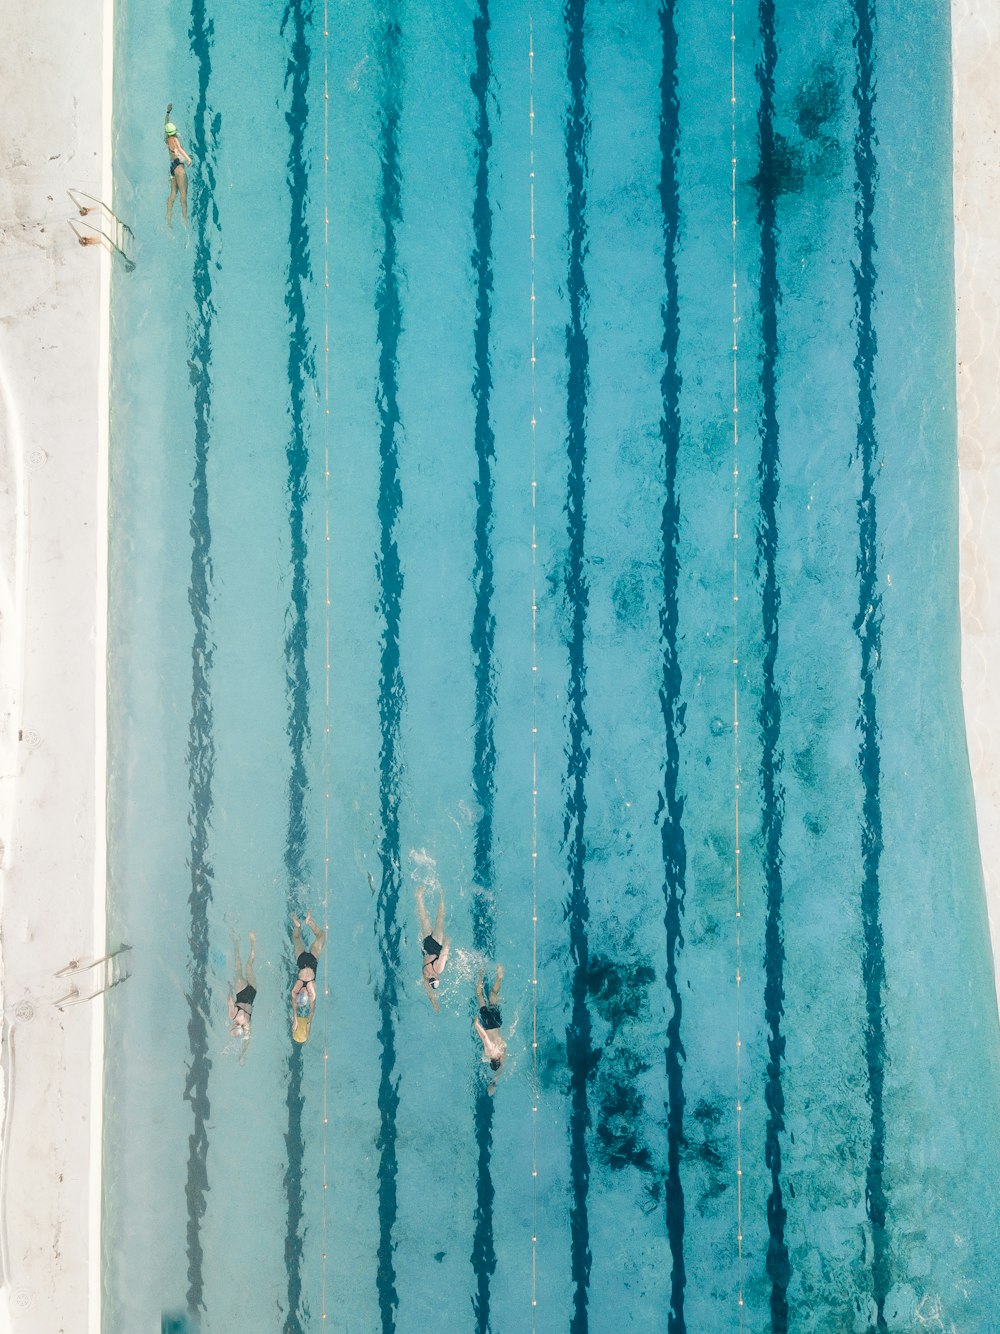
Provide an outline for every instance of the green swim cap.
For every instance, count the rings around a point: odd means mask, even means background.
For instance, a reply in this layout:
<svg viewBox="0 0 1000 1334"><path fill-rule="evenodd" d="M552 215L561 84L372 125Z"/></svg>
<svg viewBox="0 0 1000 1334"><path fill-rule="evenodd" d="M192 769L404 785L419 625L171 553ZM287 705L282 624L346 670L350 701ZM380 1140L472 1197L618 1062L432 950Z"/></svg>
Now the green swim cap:
<svg viewBox="0 0 1000 1334"><path fill-rule="evenodd" d="M165 137L170 137L177 134L176 126L168 121L164 126L164 131Z"/></svg>

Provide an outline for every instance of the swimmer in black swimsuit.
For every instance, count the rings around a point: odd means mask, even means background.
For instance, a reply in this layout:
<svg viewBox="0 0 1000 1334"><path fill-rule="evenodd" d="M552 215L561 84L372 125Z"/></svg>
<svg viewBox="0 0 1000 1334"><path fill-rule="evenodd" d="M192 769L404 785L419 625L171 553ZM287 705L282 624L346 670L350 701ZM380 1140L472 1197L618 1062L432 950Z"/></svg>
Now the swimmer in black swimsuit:
<svg viewBox="0 0 1000 1334"><path fill-rule="evenodd" d="M179 192L181 201L182 215L186 223L188 218L186 164L190 166L192 159L182 147L178 136L176 127L169 119L173 104L168 104L164 124L164 134L166 147L170 158L170 191L167 203L167 223L170 224L174 200Z"/></svg>
<svg viewBox="0 0 1000 1334"><path fill-rule="evenodd" d="M482 1042L485 1060L494 1072L499 1072L506 1055L506 1043L501 1034L502 1020L499 1004L500 993L503 976L503 967L498 963L495 979L487 1000L484 990L484 974L481 972L477 981L477 999L480 1007L478 1016L474 1022L474 1028ZM489 1085L488 1091L491 1096L496 1090L496 1080Z"/></svg>
<svg viewBox="0 0 1000 1334"><path fill-rule="evenodd" d="M416 892L417 906L421 930L423 957L422 980L426 993L436 1013L440 1009L435 993L440 985L440 978L447 963L451 939L444 934L445 907L443 890L441 894L433 930L424 903L425 888L421 885Z"/></svg>
<svg viewBox="0 0 1000 1334"><path fill-rule="evenodd" d="M228 1012L231 1023L230 1036L249 1040L252 1008L257 993L253 968L256 937L252 930L248 935L250 946L245 973L241 964L238 940L234 939L233 944L235 960L235 981L228 997Z"/></svg>
<svg viewBox="0 0 1000 1334"><path fill-rule="evenodd" d="M296 955L297 976L291 991L292 1029L293 1040L302 1044L308 1039L317 997L316 985L318 961L328 934L316 925L308 912L304 920L314 936L310 949L306 949L301 932L301 924L298 918L293 916L293 945Z"/></svg>

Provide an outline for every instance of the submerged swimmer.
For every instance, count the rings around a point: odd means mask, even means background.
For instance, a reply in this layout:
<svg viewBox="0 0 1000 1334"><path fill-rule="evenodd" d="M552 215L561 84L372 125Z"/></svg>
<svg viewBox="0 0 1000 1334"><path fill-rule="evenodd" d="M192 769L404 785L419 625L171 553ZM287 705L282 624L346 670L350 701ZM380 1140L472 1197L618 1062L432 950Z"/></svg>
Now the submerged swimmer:
<svg viewBox="0 0 1000 1334"><path fill-rule="evenodd" d="M297 976L291 990L292 1034L294 1042L303 1043L308 1039L317 997L316 985L318 960L326 939L326 932L319 928L307 912L305 921L313 933L313 940L310 949L306 949L303 941L300 920L293 916L293 945L296 955Z"/></svg>
<svg viewBox="0 0 1000 1334"><path fill-rule="evenodd" d="M245 973L242 967L238 941L234 938L233 944L235 960L235 981L228 997L228 1012L231 1023L230 1036L248 1040L250 1036L251 1017L253 1004L257 993L253 968L255 953L256 932L250 931L248 935L250 946Z"/></svg>
<svg viewBox="0 0 1000 1334"><path fill-rule="evenodd" d="M186 164L190 165L192 160L182 146L178 137L177 128L169 119L173 104L168 104L164 124L165 143L170 160L170 190L167 203L167 223L170 223L172 210L175 198L180 194L182 214L185 223L188 219Z"/></svg>
<svg viewBox="0 0 1000 1334"><path fill-rule="evenodd" d="M481 972L477 981L477 999L480 1007L478 1016L474 1022L474 1028L483 1043L484 1061L488 1061L492 1071L499 1072L506 1055L506 1043L501 1034L502 1020L499 1004L500 992L503 975L503 966L498 964L496 970L496 976L487 1001L484 990L484 979L485 975ZM496 1088L496 1079L489 1086L488 1092L492 1095Z"/></svg>
<svg viewBox="0 0 1000 1334"><path fill-rule="evenodd" d="M441 892L433 931L424 902L425 889L422 885L416 892L417 906L422 936L423 964L422 969L422 980L426 993L436 1013L441 1009L434 993L440 987L440 979L447 963L451 939L444 934L445 905L443 891Z"/></svg>

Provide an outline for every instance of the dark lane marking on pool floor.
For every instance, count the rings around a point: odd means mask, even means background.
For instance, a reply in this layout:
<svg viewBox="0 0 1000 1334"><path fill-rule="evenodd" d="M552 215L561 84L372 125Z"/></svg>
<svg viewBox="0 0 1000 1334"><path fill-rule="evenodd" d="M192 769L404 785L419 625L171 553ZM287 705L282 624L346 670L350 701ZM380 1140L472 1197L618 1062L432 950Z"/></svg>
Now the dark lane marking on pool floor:
<svg viewBox="0 0 1000 1334"><path fill-rule="evenodd" d="M302 1334L308 1327L308 1310L302 1307L302 1229L304 1216L303 1167L303 1123L304 1105L303 1082L303 1047L293 1043L287 1062L287 1081L286 1095L287 1127L285 1141L287 1163L283 1178L287 1204L284 1250L287 1279L287 1307L283 1327L284 1334Z"/></svg>
<svg viewBox="0 0 1000 1334"><path fill-rule="evenodd" d="M308 222L309 186L305 141L309 119L308 102L311 51L306 32L312 23L312 6L299 0L289 0L279 30L290 37L284 84L290 91L286 119L290 136L286 179L290 203L289 252L285 299L288 323L289 436L286 447L291 582L284 637L287 725L289 748L288 808L284 861L289 912L301 914L307 906L299 901L308 876L306 861L308 780L306 755L311 733L308 661L309 580L306 517L310 456L306 422L307 385L315 379L315 355L306 320L306 294L313 277ZM287 1168L284 1179L287 1202L285 1248L287 1295L284 1334L302 1334L308 1326L308 1308L303 1305L303 1137L304 1104L302 1047L292 1042L287 1060Z"/></svg>
<svg viewBox="0 0 1000 1334"><path fill-rule="evenodd" d="M209 855L215 759L211 681L214 653L211 611L213 591L208 476L212 415L212 341L215 313L211 273L218 267L210 233L219 231L215 197L215 152L220 119L210 110L212 23L207 16L204 0L192 0L189 46L196 62L198 87L191 142L203 182L192 194L191 212L195 242L192 280L195 313L189 331L194 402L194 467L190 515L191 565L188 599L194 626L192 649L192 702L187 756L190 803L188 822L191 833L189 914L190 988L188 994L190 1059L183 1096L192 1106L194 1124L190 1135L186 1181L187 1306L192 1315L205 1308L201 1223L206 1210L210 1109L209 1086L212 1063L209 1054L208 1026L212 1000L209 972L208 910L213 896L213 869Z"/></svg>
<svg viewBox="0 0 1000 1334"><path fill-rule="evenodd" d="M396 1040L400 954L399 900L401 885L400 851L401 719L405 696L400 660L399 633L403 578L395 533L402 506L398 453L399 414L398 393L398 349L402 323L396 233L402 217L399 151L400 91L400 28L393 3L384 24L381 56L384 87L380 119L381 174L379 200L383 242L376 296L378 363L376 402L380 425L378 510L380 542L377 558L378 610L383 626L380 660L378 705L380 732L379 764L380 878L376 903L376 933L381 972L377 993L380 1053L378 1163L378 1211L379 1223L377 1293L383 1334L393 1332L398 1301L393 1236L398 1211L396 1121L399 1103Z"/></svg>
<svg viewBox="0 0 1000 1334"><path fill-rule="evenodd" d="M888 1228L889 1203L885 1180L885 1117L883 1100L885 1065L885 966L881 908L880 865L883 846L880 751L875 682L881 651L881 598L878 588L878 539L876 485L878 470L874 396L877 341L873 317L877 286L875 255L874 215L878 175L875 148L874 0L854 0L856 75L853 93L858 119L854 148L856 183L855 230L858 258L854 268L858 394L857 454L862 466L861 494L857 504L859 536L858 562L859 606L854 626L861 650L861 690L858 725L861 736L858 764L863 785L861 914L863 931L862 976L865 994L864 1043L871 1125L865 1192L866 1208L872 1231L872 1292L876 1313L873 1329L886 1330L885 1305L892 1282Z"/></svg>
<svg viewBox="0 0 1000 1334"><path fill-rule="evenodd" d="M562 844L566 854L569 895L566 907L572 964L571 1013L567 1036L570 1100L569 1137L572 1200L570 1209L573 1304L570 1334L584 1334L588 1327L588 1293L591 1267L588 1204L590 1170L588 1140L590 1126L589 1085L594 1059L587 987L589 955L588 933L589 907L586 879L586 783L589 764L585 647L589 596L585 562L587 423L589 384L589 350L586 323L589 295L585 274L589 118L584 40L585 0L568 0L563 11L569 100L564 127L568 181L568 266L566 286L570 317L566 329L567 385L567 488L565 505L568 543L565 589L570 614L567 761Z"/></svg>
<svg viewBox="0 0 1000 1334"><path fill-rule="evenodd" d="M489 193L489 158L492 140L489 116L489 97L491 77L489 0L479 0L479 10L473 21L475 68L470 84L476 103L475 145L476 176L473 209L474 248L471 259L476 283L473 398L475 403L476 503L473 582L475 597L471 643L475 672L475 713L472 782L478 816L475 829L473 876L475 887L472 906L473 949L486 958L494 958L496 937L493 832L496 757L494 726L496 706L494 584L493 550L495 437L491 417L492 372L490 349L493 281L492 254L493 219ZM497 1265L493 1220L494 1188L492 1174L493 1100L481 1075L477 1055L474 1082L473 1109L477 1156L476 1201L471 1259L476 1285L473 1303L477 1334L490 1334L491 1281Z"/></svg>
<svg viewBox="0 0 1000 1334"><path fill-rule="evenodd" d="M680 788L680 739L684 729L685 706L682 701L682 677L678 650L680 505L678 490L678 466L681 436L681 378L678 361L680 330L677 257L680 228L680 199L677 169L679 148L678 46L674 0L668 0L660 9L662 49L659 123L660 183L665 291L662 304L664 368L660 383L661 401L660 435L663 448L664 496L661 520L661 558L662 600L659 613L662 666L660 697L665 747L663 781L657 817L660 822L664 880L666 951L666 983L670 1004L665 1055L667 1087L667 1175L664 1194L667 1232L671 1255L670 1304L667 1316L668 1334L685 1334L684 1298L686 1274L684 1251L685 1206L680 1166L684 1142L685 1100L683 1078L682 998L677 966L683 946L683 921L686 886L686 845L683 823L684 803Z"/></svg>
<svg viewBox="0 0 1000 1334"><path fill-rule="evenodd" d="M781 1180L785 1101L782 1077L785 1042L783 1031L785 953L783 919L782 841L784 820L784 791L781 779L781 696L776 682L781 594L777 579L778 507L780 481L780 441L777 411L778 311L779 304L777 207L779 165L774 128L774 97L777 48L774 0L760 0L758 11L761 53L757 66L759 166L756 185L760 256L758 299L762 344L759 379L761 397L758 519L756 529L756 576L760 584L763 643L761 695L758 716L761 744L760 773L765 897L764 965L764 1014L767 1031L765 1163L771 1178L767 1203L768 1245L765 1264L770 1287L771 1334L787 1334L790 1259L785 1237L786 1212Z"/></svg>

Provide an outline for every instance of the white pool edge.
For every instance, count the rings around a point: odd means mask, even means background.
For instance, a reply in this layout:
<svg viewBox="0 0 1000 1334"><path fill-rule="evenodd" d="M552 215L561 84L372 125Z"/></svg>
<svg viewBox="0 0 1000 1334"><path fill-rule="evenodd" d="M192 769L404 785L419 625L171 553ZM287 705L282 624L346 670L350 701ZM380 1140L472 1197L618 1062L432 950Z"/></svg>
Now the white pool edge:
<svg viewBox="0 0 1000 1334"><path fill-rule="evenodd" d="M107 953L107 764L108 746L107 723L108 696L107 685L109 505L111 303L112 255L102 249L100 333L98 454L96 507L97 529L97 596L95 635L94 878L93 950L98 957ZM88 1327L91 1334L102 1334L102 1264L104 1032L105 1008L103 994L92 1003L91 1126L89 1201L91 1249L90 1256ZM102 147L101 197L114 206L112 158L114 87L114 0L103 0L102 33Z"/></svg>
<svg viewBox="0 0 1000 1334"><path fill-rule="evenodd" d="M4 417L4 559L10 563L4 597L3 762L2 965L4 1108L3 1206L6 1235L0 1329L26 1334L51 1334L60 1329L101 1333L101 1182L103 1027L101 1000L59 1009L73 985L84 998L94 975L66 976L71 960L87 965L105 953L105 873L108 369L111 256L100 247L80 247L67 222L85 226L66 194L73 187L110 201L114 0L39 0L0 11L0 75L8 92L0 154L0 354Z"/></svg>

